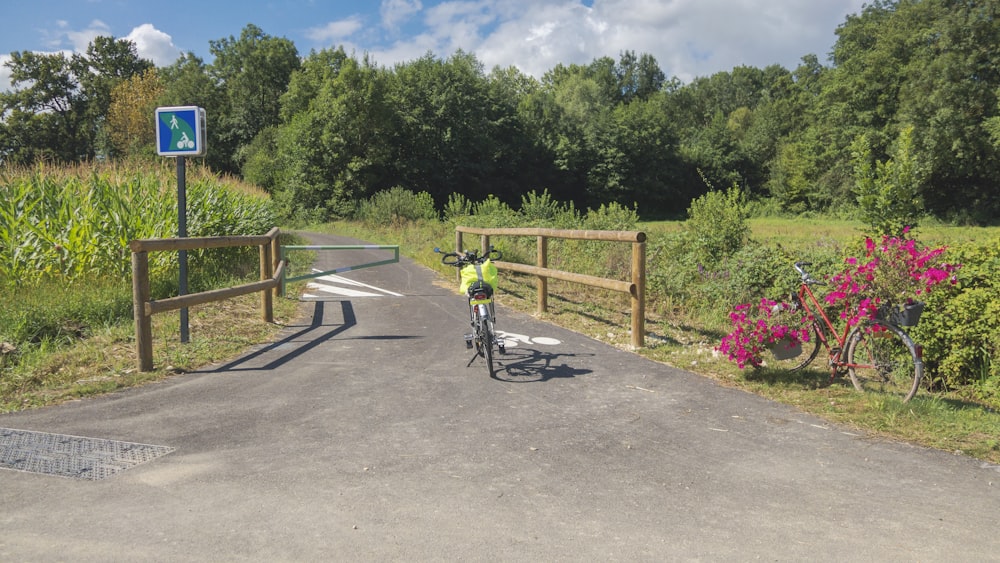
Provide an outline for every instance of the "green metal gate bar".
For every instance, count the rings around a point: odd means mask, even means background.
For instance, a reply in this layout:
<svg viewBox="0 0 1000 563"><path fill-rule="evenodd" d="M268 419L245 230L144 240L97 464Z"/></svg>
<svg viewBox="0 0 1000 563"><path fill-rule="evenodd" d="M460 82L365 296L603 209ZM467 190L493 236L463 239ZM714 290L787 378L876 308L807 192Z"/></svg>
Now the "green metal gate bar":
<svg viewBox="0 0 1000 563"><path fill-rule="evenodd" d="M394 250L394 258L353 266L346 266L327 271L291 277L287 277L287 273L283 278L282 287L287 283L316 278L332 274L337 274L367 268L390 264L399 262L399 245L308 245L302 246L298 245L280 246L280 257L284 261L286 250Z"/></svg>

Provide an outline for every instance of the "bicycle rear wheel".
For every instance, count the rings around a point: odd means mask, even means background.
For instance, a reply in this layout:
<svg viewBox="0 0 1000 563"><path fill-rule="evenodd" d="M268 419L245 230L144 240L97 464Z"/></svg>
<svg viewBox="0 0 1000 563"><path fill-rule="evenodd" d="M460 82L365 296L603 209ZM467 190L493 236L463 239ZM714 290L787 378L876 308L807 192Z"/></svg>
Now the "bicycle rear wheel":
<svg viewBox="0 0 1000 563"><path fill-rule="evenodd" d="M480 344L484 359L487 365L488 371L491 378L495 376L495 371L493 361L493 352L494 332L492 319L487 315L480 317L481 325L480 336L481 340Z"/></svg>
<svg viewBox="0 0 1000 563"><path fill-rule="evenodd" d="M903 402L907 402L917 393L924 369L919 349L905 332L895 325L873 321L855 327L848 339L847 350L848 373L855 388L860 391L878 391L901 396Z"/></svg>

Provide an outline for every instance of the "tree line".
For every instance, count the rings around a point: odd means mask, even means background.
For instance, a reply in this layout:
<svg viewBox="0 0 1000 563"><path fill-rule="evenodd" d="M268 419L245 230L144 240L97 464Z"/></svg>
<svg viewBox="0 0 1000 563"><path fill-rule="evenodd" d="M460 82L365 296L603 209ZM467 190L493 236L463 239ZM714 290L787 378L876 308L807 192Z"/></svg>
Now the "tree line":
<svg viewBox="0 0 1000 563"><path fill-rule="evenodd" d="M319 219L351 215L358 201L393 187L428 193L440 208L454 192L474 201L493 196L515 205L529 192L547 190L556 200L573 202L581 209L613 202L636 208L646 218L682 216L693 199L711 190L735 187L774 210L788 213L827 212L857 216L882 205L907 217L927 214L951 221L987 224L1000 215L1000 49L999 0L876 0L842 22L827 65L814 54L804 55L798 68L742 66L685 83L666 76L653 56L627 51L586 64L557 65L538 80L512 67L486 70L473 54L459 51L442 58L432 53L388 68L338 47L300 54L293 43L249 24L239 35L210 42L211 64L190 53L161 69L138 57L130 41L99 36L82 55L15 52L9 62L14 90L0 94L0 157L4 165L123 158L154 154L153 108L167 105L204 106L209 119L206 164L216 171L239 175L268 189L285 216Z"/></svg>

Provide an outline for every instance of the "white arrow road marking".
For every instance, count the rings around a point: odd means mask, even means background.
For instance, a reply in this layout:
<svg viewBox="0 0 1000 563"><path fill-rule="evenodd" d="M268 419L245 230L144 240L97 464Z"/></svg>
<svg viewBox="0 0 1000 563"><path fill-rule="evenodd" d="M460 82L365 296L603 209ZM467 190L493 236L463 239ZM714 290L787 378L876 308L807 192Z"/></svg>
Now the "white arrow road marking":
<svg viewBox="0 0 1000 563"><path fill-rule="evenodd" d="M504 339L507 347L516 347L519 343L530 344L535 344L549 346L555 346L561 344L560 340L554 338L544 337L530 337L525 335L498 330L496 332L498 337Z"/></svg>
<svg viewBox="0 0 1000 563"><path fill-rule="evenodd" d="M378 297L386 295L400 297L404 295L336 275L326 275L316 278L316 282L311 282L306 285L309 289L327 293L349 297ZM381 293L376 293L343 287L339 285L345 285L365 288ZM309 298L317 298L317 295L306 294L302 297ZM319 272L319 270L314 270L314 272Z"/></svg>

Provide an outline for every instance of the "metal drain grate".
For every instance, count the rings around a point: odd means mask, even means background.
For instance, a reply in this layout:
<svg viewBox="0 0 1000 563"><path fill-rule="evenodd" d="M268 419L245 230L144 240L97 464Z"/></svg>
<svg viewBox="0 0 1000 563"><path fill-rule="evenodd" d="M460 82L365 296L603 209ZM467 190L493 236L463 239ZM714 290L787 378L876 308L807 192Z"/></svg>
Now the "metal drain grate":
<svg viewBox="0 0 1000 563"><path fill-rule="evenodd" d="M174 448L117 441L29 431L0 428L0 468L4 468L28 472L90 480L100 480L171 452Z"/></svg>

